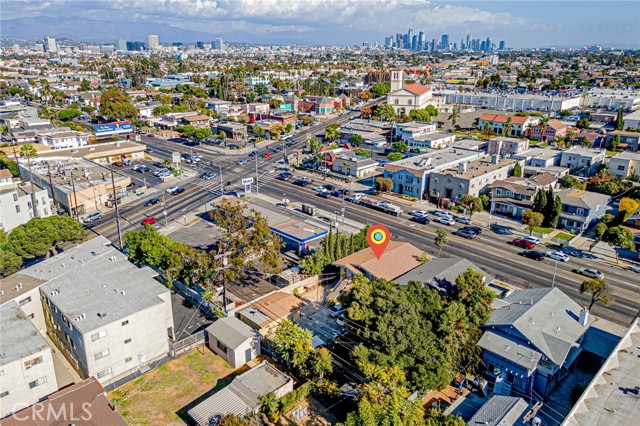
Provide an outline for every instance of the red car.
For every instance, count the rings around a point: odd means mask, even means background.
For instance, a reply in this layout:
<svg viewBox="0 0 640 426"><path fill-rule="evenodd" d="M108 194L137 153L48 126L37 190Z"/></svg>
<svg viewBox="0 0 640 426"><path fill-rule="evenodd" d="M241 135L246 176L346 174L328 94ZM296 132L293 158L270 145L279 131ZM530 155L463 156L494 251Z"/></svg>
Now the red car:
<svg viewBox="0 0 640 426"><path fill-rule="evenodd" d="M269 158L271 155L271 153L269 152L265 152L262 156L262 158Z"/></svg>
<svg viewBox="0 0 640 426"><path fill-rule="evenodd" d="M123 167L124 164L122 162L118 161L113 164L118 167Z"/></svg>
<svg viewBox="0 0 640 426"><path fill-rule="evenodd" d="M156 136L152 133L148 134L147 136L151 138L155 137Z"/></svg>
<svg viewBox="0 0 640 426"><path fill-rule="evenodd" d="M525 248L530 250L534 248L535 248L536 244L528 240L520 238L517 238L512 241L513 244L519 247Z"/></svg>
<svg viewBox="0 0 640 426"><path fill-rule="evenodd" d="M141 225L151 225L156 223L157 222L157 218L153 217L146 217L141 223Z"/></svg>

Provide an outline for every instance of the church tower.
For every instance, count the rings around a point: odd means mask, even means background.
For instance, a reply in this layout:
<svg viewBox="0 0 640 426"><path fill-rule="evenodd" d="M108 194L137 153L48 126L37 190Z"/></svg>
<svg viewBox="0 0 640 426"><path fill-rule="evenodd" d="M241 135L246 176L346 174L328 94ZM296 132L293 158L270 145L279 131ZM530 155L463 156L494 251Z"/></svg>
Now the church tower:
<svg viewBox="0 0 640 426"><path fill-rule="evenodd" d="M391 71L390 92L393 92L402 88L404 83L403 78L403 70L399 68L391 69Z"/></svg>

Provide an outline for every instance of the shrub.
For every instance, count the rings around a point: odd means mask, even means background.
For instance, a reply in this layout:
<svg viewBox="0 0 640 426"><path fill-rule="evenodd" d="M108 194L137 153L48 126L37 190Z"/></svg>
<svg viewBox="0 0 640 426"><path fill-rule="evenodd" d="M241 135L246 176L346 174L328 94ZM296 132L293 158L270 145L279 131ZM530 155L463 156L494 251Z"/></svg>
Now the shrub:
<svg viewBox="0 0 640 426"><path fill-rule="evenodd" d="M290 409L299 401L304 398L308 396L311 390L312 382L307 382L291 392L285 395L279 399L279 405L278 411L281 415L285 413Z"/></svg>

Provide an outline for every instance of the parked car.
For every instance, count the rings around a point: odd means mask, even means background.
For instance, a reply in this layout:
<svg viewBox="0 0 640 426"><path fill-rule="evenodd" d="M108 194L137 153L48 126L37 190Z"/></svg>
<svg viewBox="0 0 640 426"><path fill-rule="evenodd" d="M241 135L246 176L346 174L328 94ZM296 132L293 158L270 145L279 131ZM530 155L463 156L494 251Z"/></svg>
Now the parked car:
<svg viewBox="0 0 640 426"><path fill-rule="evenodd" d="M470 230L466 229L460 229L456 231L455 230L454 234L468 239L472 239L476 238L477 234L474 232Z"/></svg>
<svg viewBox="0 0 640 426"><path fill-rule="evenodd" d="M155 176L159 176L163 174L170 173L170 170L166 168L162 168L153 172L154 177Z"/></svg>
<svg viewBox="0 0 640 426"><path fill-rule="evenodd" d="M142 220L141 225L151 225L156 223L157 222L157 218L153 217L147 217Z"/></svg>
<svg viewBox="0 0 640 426"><path fill-rule="evenodd" d="M288 172L284 172L282 173L281 173L275 178L279 180L285 181L289 180L292 176L292 174Z"/></svg>
<svg viewBox="0 0 640 426"><path fill-rule="evenodd" d="M541 252L533 250L526 250L524 251L519 253L519 255L532 259L532 260L541 261L545 258L545 254Z"/></svg>
<svg viewBox="0 0 640 426"><path fill-rule="evenodd" d="M134 166L134 170L139 173L146 173L152 170L148 167L143 165L139 165L136 169Z"/></svg>
<svg viewBox="0 0 640 426"><path fill-rule="evenodd" d="M569 255L566 254L562 252L556 251L549 251L545 253L546 256L552 259L565 262L568 262L570 258Z"/></svg>
<svg viewBox="0 0 640 426"><path fill-rule="evenodd" d="M242 166L240 165L244 165L246 162L246 160L244 159L239 159L236 164Z"/></svg>
<svg viewBox="0 0 640 426"><path fill-rule="evenodd" d="M539 238L531 236L525 236L527 237L523 237L522 239L530 241L534 244L539 244L540 240Z"/></svg>
<svg viewBox="0 0 640 426"><path fill-rule="evenodd" d="M152 133L150 133L146 135L149 136L147 137L153 138L156 136Z"/></svg>
<svg viewBox="0 0 640 426"><path fill-rule="evenodd" d="M160 162L156 162L152 163L152 167L153 166L157 168L165 168L165 166Z"/></svg>
<svg viewBox="0 0 640 426"><path fill-rule="evenodd" d="M185 188L181 187L178 187L176 190L171 193L171 195L177 195L182 193L185 192Z"/></svg>
<svg viewBox="0 0 640 426"><path fill-rule="evenodd" d="M123 162L119 161L116 161L118 162L112 163L117 167L122 167L124 166Z"/></svg>
<svg viewBox="0 0 640 426"><path fill-rule="evenodd" d="M270 158L271 154L271 153L267 151L268 152L266 152L262 154L262 158Z"/></svg>
<svg viewBox="0 0 640 426"><path fill-rule="evenodd" d="M455 218L455 221L464 224L469 225L472 223L470 219L465 217L461 217L459 216Z"/></svg>
<svg viewBox="0 0 640 426"><path fill-rule="evenodd" d="M414 217L422 217L427 216L428 212L427 212L423 210L414 210L409 213L409 214Z"/></svg>
<svg viewBox="0 0 640 426"><path fill-rule="evenodd" d="M329 314L330 316L335 318L344 313L345 309L341 303L336 303L336 304L332 306L329 310Z"/></svg>
<svg viewBox="0 0 640 426"><path fill-rule="evenodd" d="M412 221L421 224L429 224L430 222L430 220L425 216L413 216L409 219Z"/></svg>
<svg viewBox="0 0 640 426"><path fill-rule="evenodd" d="M295 181L294 184L298 186L305 187L311 184L311 180L310 180L306 178L302 178Z"/></svg>
<svg viewBox="0 0 640 426"><path fill-rule="evenodd" d="M332 184L326 184L322 186L324 186L327 190L332 191L336 190L336 186Z"/></svg>
<svg viewBox="0 0 640 426"><path fill-rule="evenodd" d="M536 244L528 240L521 238L517 238L512 241L513 245L531 250L531 249L535 248Z"/></svg>
<svg viewBox="0 0 640 426"><path fill-rule="evenodd" d="M340 326L342 327L346 326L346 320L344 316L345 315L341 315L336 319L336 323Z"/></svg>
<svg viewBox="0 0 640 426"><path fill-rule="evenodd" d="M95 212L84 218L84 222L86 223L90 223L101 218L101 212Z"/></svg>
<svg viewBox="0 0 640 426"><path fill-rule="evenodd" d="M177 186L173 186L169 188L166 191L166 193L172 194L177 190L180 188Z"/></svg>
<svg viewBox="0 0 640 426"><path fill-rule="evenodd" d="M144 205L146 207L153 205L154 205L160 202L160 199L158 198L152 198L145 202Z"/></svg>
<svg viewBox="0 0 640 426"><path fill-rule="evenodd" d="M450 226L455 224L455 220L451 217L443 216L442 217L438 217L435 221L442 224L448 225Z"/></svg>
<svg viewBox="0 0 640 426"><path fill-rule="evenodd" d="M432 213L438 217L445 218L449 218L452 220L454 220L452 213L440 211L436 211Z"/></svg>
<svg viewBox="0 0 640 426"><path fill-rule="evenodd" d="M344 190L333 190L335 191L331 191L331 195L337 197L341 197L345 196Z"/></svg>
<svg viewBox="0 0 640 426"><path fill-rule="evenodd" d="M573 272L591 278L597 278L601 279L604 278L604 274L600 271L595 269L589 268L580 268L578 269L574 269Z"/></svg>

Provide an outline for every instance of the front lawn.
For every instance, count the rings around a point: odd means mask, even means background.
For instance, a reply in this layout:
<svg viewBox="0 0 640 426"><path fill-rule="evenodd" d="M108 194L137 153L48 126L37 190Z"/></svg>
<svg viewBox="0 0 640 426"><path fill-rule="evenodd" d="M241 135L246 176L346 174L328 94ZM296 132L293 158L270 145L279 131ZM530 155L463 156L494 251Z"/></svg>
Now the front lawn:
<svg viewBox="0 0 640 426"><path fill-rule="evenodd" d="M230 382L235 375L233 368L220 357L211 352L208 348L203 348L200 353L197 348L178 359L172 361L116 389L108 394L109 399L113 402L120 413L131 426L146 425L184 426L187 414L181 410L214 388L220 389Z"/></svg>
<svg viewBox="0 0 640 426"><path fill-rule="evenodd" d="M564 232L560 232L556 234L554 238L565 241L569 241L574 238L574 235Z"/></svg>
<svg viewBox="0 0 640 426"><path fill-rule="evenodd" d="M548 234L552 232L554 228L548 227L535 227L533 230L533 232L540 234Z"/></svg>

